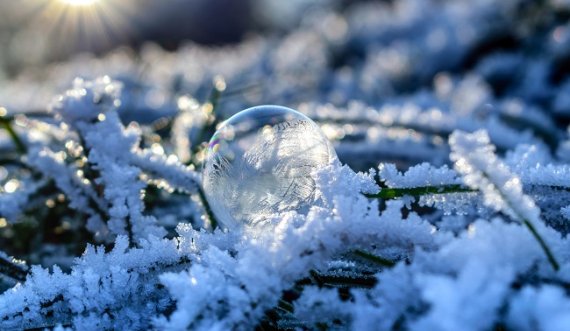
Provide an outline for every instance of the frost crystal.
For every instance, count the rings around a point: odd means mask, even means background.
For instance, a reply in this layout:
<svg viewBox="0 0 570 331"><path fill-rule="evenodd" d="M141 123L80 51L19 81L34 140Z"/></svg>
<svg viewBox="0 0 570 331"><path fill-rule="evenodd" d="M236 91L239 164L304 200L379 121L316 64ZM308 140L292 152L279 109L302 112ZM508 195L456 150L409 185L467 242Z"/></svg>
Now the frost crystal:
<svg viewBox="0 0 570 331"><path fill-rule="evenodd" d="M514 219L520 221L527 220L531 222L541 222L539 210L532 199L523 193L521 180L511 172L507 165L498 159L494 152L494 146L490 144L490 139L485 131L478 131L472 134L456 131L450 138L450 143L452 150L450 157L455 163L455 169L464 176L464 180L467 185L481 190L484 194L484 200L487 205L497 210L505 213Z"/></svg>
<svg viewBox="0 0 570 331"><path fill-rule="evenodd" d="M49 109L58 114L63 121L72 125L80 121L94 121L103 113L108 109L113 109L120 105L119 96L122 88L122 84L116 81L112 81L110 77L105 76L92 81L85 81L79 78L75 79L73 83L73 88L66 91L64 95L56 97Z"/></svg>

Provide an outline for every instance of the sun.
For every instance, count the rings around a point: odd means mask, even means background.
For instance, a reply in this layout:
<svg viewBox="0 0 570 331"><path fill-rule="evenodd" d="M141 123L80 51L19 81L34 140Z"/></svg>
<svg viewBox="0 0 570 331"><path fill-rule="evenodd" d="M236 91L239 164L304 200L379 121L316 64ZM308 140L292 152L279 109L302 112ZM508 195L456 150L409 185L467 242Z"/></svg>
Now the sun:
<svg viewBox="0 0 570 331"><path fill-rule="evenodd" d="M61 1L65 4L72 6L90 6L95 4L95 3L99 1L100 0L59 0Z"/></svg>

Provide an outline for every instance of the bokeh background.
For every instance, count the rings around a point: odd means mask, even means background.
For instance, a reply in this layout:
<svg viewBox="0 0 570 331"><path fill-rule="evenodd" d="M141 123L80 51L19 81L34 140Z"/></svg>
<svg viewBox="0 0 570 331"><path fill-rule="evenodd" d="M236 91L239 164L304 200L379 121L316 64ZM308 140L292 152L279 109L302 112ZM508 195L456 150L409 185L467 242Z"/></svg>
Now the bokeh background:
<svg viewBox="0 0 570 331"><path fill-rule="evenodd" d="M243 109L260 104L277 104L298 109L318 121L329 138L334 141L342 161L359 170L365 170L381 161L395 161L403 168L426 160L440 166L448 162L445 140L453 129L486 129L500 148L506 149L538 135L555 153L570 121L570 2L563 0L450 1L444 0L295 0L289 1L271 0L0 0L0 105L10 113L45 113L54 97L71 87L76 76L88 80L106 75L123 84L120 113L125 123L136 121L144 125L155 124L162 119L170 120L199 104L209 101L216 86L224 88L220 99L216 101L216 115L222 120ZM191 127L201 125L200 114L190 111L193 124L188 126L189 137L193 139Z"/></svg>
<svg viewBox="0 0 570 331"><path fill-rule="evenodd" d="M217 114L223 119L245 108L261 104L278 104L298 109L320 121L329 138L348 147L336 146L342 160L359 169L366 169L382 160L396 160L404 166L427 160L439 165L448 161L440 146L450 128L473 129L484 126L504 148L527 139L515 131L505 139L510 127L518 129L529 124L554 150L570 119L570 25L570 2L563 0L454 1L438 0L359 0L163 0L0 0L0 106L12 113L45 112L55 96L71 87L74 78L92 79L107 75L123 84L121 115L126 123L133 120L146 124L174 116L194 102L207 102L217 81L226 89L217 105ZM398 141L406 137L411 145L417 145L418 131L393 132L397 123L415 128L426 125L437 133L435 141L430 136L427 143L440 157L426 157L414 148L407 153L396 153L389 147L378 153L382 141ZM364 121L342 125L331 119L341 113L346 117L363 117ZM355 151L350 142L369 142L367 155ZM390 127L388 133L376 133L379 124Z"/></svg>
<svg viewBox="0 0 570 331"><path fill-rule="evenodd" d="M137 49L146 43L153 42L168 50L174 50L184 43L190 41L205 45L225 45L239 42L254 34L282 34L292 29L312 13L325 9L343 9L359 1L337 0L294 0L290 1L268 0L47 0L23 0L19 1L1 0L0 5L0 61L2 74L9 77L19 73L22 69L68 59L76 53L91 53L100 55L121 46Z"/></svg>

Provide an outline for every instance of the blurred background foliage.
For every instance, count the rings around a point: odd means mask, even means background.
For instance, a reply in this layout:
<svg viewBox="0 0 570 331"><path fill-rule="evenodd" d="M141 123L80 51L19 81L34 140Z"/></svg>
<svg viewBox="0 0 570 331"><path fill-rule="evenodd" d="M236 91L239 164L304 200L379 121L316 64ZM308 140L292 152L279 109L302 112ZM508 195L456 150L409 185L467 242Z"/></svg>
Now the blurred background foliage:
<svg viewBox="0 0 570 331"><path fill-rule="evenodd" d="M153 42L168 50L176 50L182 43L191 41L205 45L224 45L237 43L254 34L282 35L298 26L303 19L324 8L342 10L364 0L293 0L289 1L269 0L113 0L23 0L19 1L1 0L0 5L0 59L0 72L6 76L13 76L23 69L64 60L77 53L103 54L122 45L136 49L148 42Z"/></svg>

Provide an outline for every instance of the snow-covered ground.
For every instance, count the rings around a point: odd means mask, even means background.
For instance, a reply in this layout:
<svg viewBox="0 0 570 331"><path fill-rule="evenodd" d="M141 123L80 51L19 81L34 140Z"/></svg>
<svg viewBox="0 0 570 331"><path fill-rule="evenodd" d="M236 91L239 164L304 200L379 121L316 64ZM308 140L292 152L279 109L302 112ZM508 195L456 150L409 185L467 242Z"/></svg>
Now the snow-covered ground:
<svg viewBox="0 0 570 331"><path fill-rule="evenodd" d="M279 22L282 34L253 35L237 45L214 47L189 43L172 53L150 43L137 51L121 48L101 57L82 54L67 61L25 69L17 76L0 82L0 207L0 329L54 328L59 329L273 330L566 330L570 324L570 115L570 2L561 0L453 1L402 0L389 2L295 1L305 16L294 28ZM248 107L271 104L294 108L316 122L317 127L300 115L250 120L246 131L259 130L255 146L235 129L212 136L223 121ZM202 168L218 154L226 158L204 169L232 177L202 184ZM279 2L266 0L265 7L279 13ZM277 133L301 124L308 126L291 134ZM315 146L321 157L314 161L307 146ZM291 180L291 186L271 189L282 180ZM335 151L321 138L328 137Z"/></svg>

